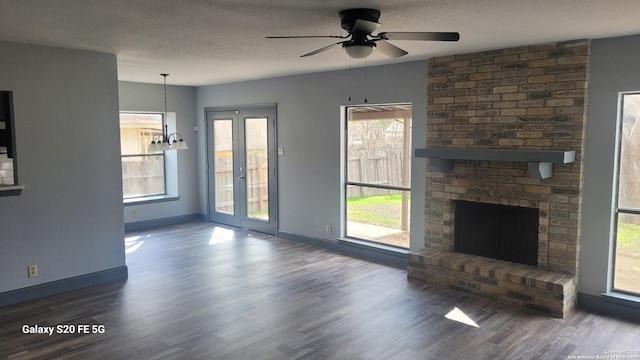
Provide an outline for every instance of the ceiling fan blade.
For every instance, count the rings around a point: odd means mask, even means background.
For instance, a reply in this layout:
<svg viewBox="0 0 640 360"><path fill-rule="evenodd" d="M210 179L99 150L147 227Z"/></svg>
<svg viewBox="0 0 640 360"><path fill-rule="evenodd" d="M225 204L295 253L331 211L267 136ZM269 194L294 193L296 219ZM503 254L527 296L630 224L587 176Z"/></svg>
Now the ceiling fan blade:
<svg viewBox="0 0 640 360"><path fill-rule="evenodd" d="M357 34L365 34L369 35L374 31L380 26L380 24L375 22L361 19L357 19L353 26L351 32Z"/></svg>
<svg viewBox="0 0 640 360"><path fill-rule="evenodd" d="M309 36L265 36L265 38L272 39L285 39L306 38L337 38L344 39L348 37L348 35L346 36L329 35L325 36L319 35L313 35Z"/></svg>
<svg viewBox="0 0 640 360"><path fill-rule="evenodd" d="M408 52L386 41L382 40L376 42L376 47L379 51L388 56L393 58L397 58L408 54Z"/></svg>
<svg viewBox="0 0 640 360"><path fill-rule="evenodd" d="M344 42L340 42L329 45L311 52L300 56L301 57L306 57L318 54L319 53L323 52L332 48L345 42L343 41Z"/></svg>
<svg viewBox="0 0 640 360"><path fill-rule="evenodd" d="M378 34L378 37L383 40L407 40L430 41L458 41L460 38L460 34L457 32L383 32Z"/></svg>

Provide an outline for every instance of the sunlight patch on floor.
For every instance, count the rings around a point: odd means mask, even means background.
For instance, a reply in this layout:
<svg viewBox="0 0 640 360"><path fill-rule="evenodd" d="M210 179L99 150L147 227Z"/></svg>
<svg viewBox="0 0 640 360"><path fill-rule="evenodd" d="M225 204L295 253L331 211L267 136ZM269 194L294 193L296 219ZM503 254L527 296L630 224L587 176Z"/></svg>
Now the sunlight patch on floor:
<svg viewBox="0 0 640 360"><path fill-rule="evenodd" d="M230 229L220 228L221 227L216 227L213 232L211 237L209 241L209 245L219 244L220 243L233 240L234 236L234 231Z"/></svg>
<svg viewBox="0 0 640 360"><path fill-rule="evenodd" d="M445 318L465 324L471 326L478 328L480 327L470 318L462 311L459 308L455 307L455 308L445 315Z"/></svg>
<svg viewBox="0 0 640 360"><path fill-rule="evenodd" d="M133 253L139 249L142 245L144 242L144 240L140 240L142 236L131 236L125 238L125 254L129 254Z"/></svg>

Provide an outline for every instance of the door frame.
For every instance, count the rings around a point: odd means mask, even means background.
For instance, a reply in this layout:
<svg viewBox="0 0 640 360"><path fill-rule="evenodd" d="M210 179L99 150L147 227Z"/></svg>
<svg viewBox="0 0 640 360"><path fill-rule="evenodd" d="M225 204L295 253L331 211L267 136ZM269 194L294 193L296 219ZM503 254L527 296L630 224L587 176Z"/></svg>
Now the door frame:
<svg viewBox="0 0 640 360"><path fill-rule="evenodd" d="M210 124L210 113L223 113L234 112L239 115L243 112L252 112L251 116L259 117L260 112L268 113L273 116L272 123L268 125L268 141L269 145L268 154L269 162L268 166L269 174L268 192L269 196L269 221L267 222L245 218L243 225L242 220L243 214L237 214L237 220L234 220L235 216L222 217L221 223L232 226L245 228L277 236L278 226L278 173L277 132L277 108L276 103L268 103L264 104L254 104L230 106L205 107L206 149L207 175L207 200L208 220L211 221L212 215L215 210L215 206L212 202L212 194L214 183L212 176L212 172L214 168L213 161L213 139ZM238 163L234 158L234 165ZM235 174L234 181L237 181Z"/></svg>

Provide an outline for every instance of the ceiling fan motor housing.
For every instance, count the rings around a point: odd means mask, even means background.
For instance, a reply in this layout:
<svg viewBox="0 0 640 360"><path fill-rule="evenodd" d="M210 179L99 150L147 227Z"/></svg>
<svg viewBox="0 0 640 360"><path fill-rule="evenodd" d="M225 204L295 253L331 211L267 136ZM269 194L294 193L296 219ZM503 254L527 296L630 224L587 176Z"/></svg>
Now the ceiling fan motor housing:
<svg viewBox="0 0 640 360"><path fill-rule="evenodd" d="M345 30L350 34L353 34L353 30L355 22L360 19L376 23L378 22L380 15L380 11L375 9L357 8L355 9L348 9L340 11L339 14L341 21L341 27ZM369 33L364 35L370 35Z"/></svg>

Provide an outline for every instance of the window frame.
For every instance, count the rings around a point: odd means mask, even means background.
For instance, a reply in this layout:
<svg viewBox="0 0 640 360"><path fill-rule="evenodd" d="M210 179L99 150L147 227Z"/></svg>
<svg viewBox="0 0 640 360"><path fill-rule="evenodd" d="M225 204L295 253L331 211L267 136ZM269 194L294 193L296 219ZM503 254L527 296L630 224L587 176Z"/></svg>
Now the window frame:
<svg viewBox="0 0 640 360"><path fill-rule="evenodd" d="M18 177L18 161L16 153L16 143L14 118L13 97L13 91L8 91L0 90L0 123L0 134L2 147L7 149L0 154L1 157L0 162L0 197L20 195L25 186L20 184Z"/></svg>
<svg viewBox="0 0 640 360"><path fill-rule="evenodd" d="M342 240L346 240L352 242L367 244L371 246L384 248L393 250L406 251L410 248L410 243L405 247L389 244L369 239L351 236L348 235L348 190L350 186L355 186L367 188L406 192L411 199L411 172L407 180L408 186L396 185L386 185L349 180L349 109L360 107L406 106L411 107L411 122L413 122L413 104L410 102L401 102L399 103L389 103L371 104L347 105L341 107L343 123L343 133L341 137L342 187L341 221L342 225L341 236ZM413 157L412 151L413 147L413 143L412 126L410 125L411 131L408 138L402 141L409 141L409 171L411 171L411 164ZM411 210L409 205L408 213L409 219Z"/></svg>
<svg viewBox="0 0 640 360"><path fill-rule="evenodd" d="M123 154L121 149L121 164L124 159L130 157L162 157L163 167L163 192L150 194L125 196L123 188L123 202L126 204L131 204L148 202L161 201L168 196L167 185L167 160L165 151L152 153ZM161 132L166 121L164 113L158 112L128 111L119 111L119 120L121 115L126 114L137 115L135 114L152 115L160 115ZM122 143L122 138L120 140Z"/></svg>
<svg viewBox="0 0 640 360"><path fill-rule="evenodd" d="M640 96L640 91L630 91L628 92L620 92L618 95L618 116L616 125L615 160L615 174L612 211L612 232L611 230L612 237L611 241L612 245L611 251L610 278L610 283L609 288L611 292L627 295L640 298L640 292L619 288L616 287L616 273L618 241L618 235L619 231L618 227L620 214L624 214L640 216L640 208L620 207L621 172L622 156L624 133L623 135L624 119L624 98L628 95L636 95Z"/></svg>

